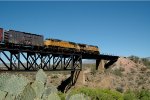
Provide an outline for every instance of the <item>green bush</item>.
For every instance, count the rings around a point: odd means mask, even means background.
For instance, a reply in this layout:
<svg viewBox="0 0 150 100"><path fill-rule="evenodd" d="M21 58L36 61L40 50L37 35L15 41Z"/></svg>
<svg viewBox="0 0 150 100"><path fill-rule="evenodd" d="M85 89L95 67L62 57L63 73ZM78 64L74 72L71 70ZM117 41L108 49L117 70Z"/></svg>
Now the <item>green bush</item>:
<svg viewBox="0 0 150 100"><path fill-rule="evenodd" d="M126 91L128 92L124 93L124 97L123 95L124 99L125 100L150 100L150 90L143 90L139 91Z"/></svg>
<svg viewBox="0 0 150 100"><path fill-rule="evenodd" d="M138 98L138 99L143 100L150 100L150 90L140 90L142 91L138 91L136 94Z"/></svg>
<svg viewBox="0 0 150 100"><path fill-rule="evenodd" d="M126 91L128 92L125 92L123 96L124 100L137 100L136 94L135 93L131 91Z"/></svg>
<svg viewBox="0 0 150 100"><path fill-rule="evenodd" d="M122 94L116 91L114 91L106 89L92 89L84 87L83 88L75 89L70 93L70 95L79 94L77 93L82 93L88 96L93 100L123 100L123 98Z"/></svg>
<svg viewBox="0 0 150 100"><path fill-rule="evenodd" d="M67 94L60 92L58 92L58 94L61 100L67 100L65 99L66 95Z"/></svg>
<svg viewBox="0 0 150 100"><path fill-rule="evenodd" d="M85 94L74 94L76 95L72 95L69 99L70 100L87 100L84 95Z"/></svg>

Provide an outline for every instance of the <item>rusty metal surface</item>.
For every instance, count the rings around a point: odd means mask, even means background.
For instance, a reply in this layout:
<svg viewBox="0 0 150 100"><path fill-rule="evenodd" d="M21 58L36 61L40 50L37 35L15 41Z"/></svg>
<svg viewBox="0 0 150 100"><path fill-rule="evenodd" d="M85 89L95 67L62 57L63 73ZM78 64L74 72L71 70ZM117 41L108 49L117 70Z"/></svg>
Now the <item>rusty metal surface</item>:
<svg viewBox="0 0 150 100"><path fill-rule="evenodd" d="M11 30L7 31L5 31L4 34L4 41L7 43L17 44L26 45L41 46L43 46L43 40L44 42L43 37L42 35L38 35L29 33L22 32Z"/></svg>
<svg viewBox="0 0 150 100"><path fill-rule="evenodd" d="M3 30L4 29L0 28L0 42L2 42L3 36Z"/></svg>

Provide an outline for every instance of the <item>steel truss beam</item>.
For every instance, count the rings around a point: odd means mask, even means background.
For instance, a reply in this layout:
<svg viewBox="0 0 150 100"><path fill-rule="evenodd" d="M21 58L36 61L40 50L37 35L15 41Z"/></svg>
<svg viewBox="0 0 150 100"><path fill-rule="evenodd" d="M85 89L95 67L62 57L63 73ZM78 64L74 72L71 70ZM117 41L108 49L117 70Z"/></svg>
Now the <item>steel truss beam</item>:
<svg viewBox="0 0 150 100"><path fill-rule="evenodd" d="M46 71L58 71L69 70L67 71L81 70L82 68L82 55L68 54L53 54L49 53L33 52L27 52L19 50L13 50L9 51L1 50L0 53L0 62L2 63L0 67L0 70L9 70L14 71L12 70L19 71L27 70L30 71L35 71L42 68L43 69ZM3 59L4 58L6 59ZM23 59L25 60L22 60Z"/></svg>

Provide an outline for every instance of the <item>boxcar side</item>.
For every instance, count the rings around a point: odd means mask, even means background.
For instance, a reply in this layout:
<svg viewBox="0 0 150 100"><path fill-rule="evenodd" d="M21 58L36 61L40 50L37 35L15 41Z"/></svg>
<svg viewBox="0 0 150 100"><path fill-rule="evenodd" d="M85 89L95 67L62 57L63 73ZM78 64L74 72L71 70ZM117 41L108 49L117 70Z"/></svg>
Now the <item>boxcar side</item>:
<svg viewBox="0 0 150 100"><path fill-rule="evenodd" d="M29 33L16 31L12 30L8 30L10 31L5 31L4 34L4 42L7 43L17 44L21 45L34 46L43 46L43 36L42 35L38 35Z"/></svg>
<svg viewBox="0 0 150 100"><path fill-rule="evenodd" d="M3 40L3 28L0 28L0 42L4 41Z"/></svg>

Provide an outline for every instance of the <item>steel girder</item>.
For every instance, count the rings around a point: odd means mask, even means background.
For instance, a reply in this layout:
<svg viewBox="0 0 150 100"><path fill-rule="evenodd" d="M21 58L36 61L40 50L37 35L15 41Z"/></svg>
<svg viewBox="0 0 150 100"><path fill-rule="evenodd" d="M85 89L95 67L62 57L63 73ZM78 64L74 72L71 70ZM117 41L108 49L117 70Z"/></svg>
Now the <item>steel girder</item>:
<svg viewBox="0 0 150 100"><path fill-rule="evenodd" d="M30 71L35 71L39 69L42 69L46 71L62 71L69 70L67 71L81 70L82 68L82 55L77 55L73 54L67 55L69 54L57 54L45 53L37 52L31 51L33 52L27 52L19 50L15 51L17 50L12 51L14 50L9 51L1 50L0 53L0 61L1 63L0 70L23 71L27 70Z"/></svg>

